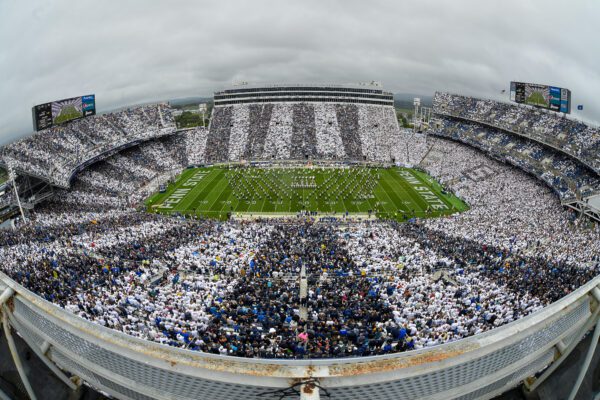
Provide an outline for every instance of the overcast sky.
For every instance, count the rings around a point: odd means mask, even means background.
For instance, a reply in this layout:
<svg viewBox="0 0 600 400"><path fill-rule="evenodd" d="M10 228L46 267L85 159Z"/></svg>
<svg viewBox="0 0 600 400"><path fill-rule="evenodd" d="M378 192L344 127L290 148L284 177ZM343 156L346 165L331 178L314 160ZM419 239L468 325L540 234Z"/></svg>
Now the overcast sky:
<svg viewBox="0 0 600 400"><path fill-rule="evenodd" d="M555 1L551 0L455 0L451 1L305 0L130 1L96 0L0 0L0 144L31 132L31 107L36 104L95 92L98 112L129 104L190 96L211 96L213 92L237 81L262 82L324 82L345 83L377 80L391 91L427 94L442 90L488 98L507 99L510 80L544 83L572 89L573 105L584 104L584 111L573 115L592 121L600 121L599 101L596 97L600 92L600 0Z"/></svg>

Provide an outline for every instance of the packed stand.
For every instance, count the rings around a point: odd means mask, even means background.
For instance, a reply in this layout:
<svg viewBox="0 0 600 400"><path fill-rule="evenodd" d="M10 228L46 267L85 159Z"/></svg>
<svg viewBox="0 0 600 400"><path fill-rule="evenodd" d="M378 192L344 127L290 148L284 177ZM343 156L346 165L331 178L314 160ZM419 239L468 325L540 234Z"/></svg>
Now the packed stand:
<svg viewBox="0 0 600 400"><path fill-rule="evenodd" d="M451 138L471 145L495 157L510 163L528 172L544 181L557 192L561 199L568 200L575 198L582 193L595 193L600 192L600 179L598 175L574 159L562 153L541 145L537 142L507 133L501 130L466 121L442 117L431 130L430 134Z"/></svg>
<svg viewBox="0 0 600 400"><path fill-rule="evenodd" d="M533 139L553 146L581 160L600 173L600 128L590 126L580 121L570 119L557 113L528 106L505 103L492 100L486 100L440 92L436 92L433 101L434 111L439 114L463 118L477 122L483 123L529 137Z"/></svg>
<svg viewBox="0 0 600 400"><path fill-rule="evenodd" d="M174 119L167 104L157 104L127 109L112 113L92 116L41 131L18 141L3 147L1 156L4 164L12 164L16 170L45 179L58 186L69 187L73 171L81 164L94 158L101 157L103 153L135 141L149 139L174 132L175 126Z"/></svg>
<svg viewBox="0 0 600 400"><path fill-rule="evenodd" d="M13 231L0 231L0 260L3 272L48 300L81 317L142 339L202 352L246 357L299 358L355 357L400 352L438 345L483 332L526 316L570 292L597 275L600 264L600 230L587 227L572 214L563 210L557 197L545 185L511 166L491 159L483 153L459 143L439 138L408 137L404 140L418 140L414 147L397 146L393 158L413 160L470 203L470 211L443 218L404 224L382 221L318 222L306 216L288 220L244 221L187 220L136 211L146 187L164 171L184 169L188 160L203 160L190 145L202 133L188 131L141 144L96 164L79 175L70 191L62 191L51 201L36 209L30 220ZM300 297L299 276L304 268L308 283L307 297ZM434 277L440 269L447 274L440 279ZM551 162L561 169L562 159Z"/></svg>
<svg viewBox="0 0 600 400"><path fill-rule="evenodd" d="M205 159L211 162L270 159L313 159L356 160L390 162L389 144L392 138L398 131L398 125L394 109L390 107L361 104L307 103L289 103L244 104L215 107L207 140Z"/></svg>

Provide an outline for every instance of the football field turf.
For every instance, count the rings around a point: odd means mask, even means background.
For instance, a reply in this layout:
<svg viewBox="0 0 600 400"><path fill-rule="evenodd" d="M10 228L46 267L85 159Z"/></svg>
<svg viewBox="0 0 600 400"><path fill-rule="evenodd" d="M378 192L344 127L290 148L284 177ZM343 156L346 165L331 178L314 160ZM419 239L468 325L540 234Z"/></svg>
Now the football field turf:
<svg viewBox="0 0 600 400"><path fill-rule="evenodd" d="M83 113L79 111L73 106L66 106L61 110L59 114L55 117L53 122L56 124L62 123L73 119L79 118L83 116Z"/></svg>
<svg viewBox="0 0 600 400"><path fill-rule="evenodd" d="M174 213L226 219L227 215L250 214L254 216L267 215L295 215L300 211L317 211L320 215L343 214L347 213L365 215L371 212L382 218L405 220L412 218L436 217L466 210L468 206L453 194L445 192L440 184L423 172L406 168L386 168L364 167L329 168L314 167L296 168L220 167L222 166L187 169L161 193L156 193L146 201L147 211L165 214Z"/></svg>

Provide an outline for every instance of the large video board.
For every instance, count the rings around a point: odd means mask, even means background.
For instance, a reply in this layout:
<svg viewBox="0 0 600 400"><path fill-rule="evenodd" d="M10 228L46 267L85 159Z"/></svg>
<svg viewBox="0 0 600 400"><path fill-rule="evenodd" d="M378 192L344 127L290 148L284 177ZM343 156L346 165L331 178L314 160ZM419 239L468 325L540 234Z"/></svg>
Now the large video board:
<svg viewBox="0 0 600 400"><path fill-rule="evenodd" d="M546 109L557 112L567 113L571 113L571 93L568 89L539 84L516 82L512 81L510 85L510 100L516 102Z"/></svg>
<svg viewBox="0 0 600 400"><path fill-rule="evenodd" d="M34 130L38 131L73 120L97 114L96 113L95 104L95 95L85 95L85 96L70 98L37 105L32 108L33 122Z"/></svg>

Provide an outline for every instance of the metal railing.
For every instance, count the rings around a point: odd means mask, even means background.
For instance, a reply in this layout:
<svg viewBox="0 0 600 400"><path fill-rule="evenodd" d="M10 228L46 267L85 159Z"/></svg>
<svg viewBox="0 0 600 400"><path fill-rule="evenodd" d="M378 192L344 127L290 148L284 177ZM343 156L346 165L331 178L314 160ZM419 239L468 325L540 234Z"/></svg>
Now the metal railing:
<svg viewBox="0 0 600 400"><path fill-rule="evenodd" d="M246 398L273 398L261 396L267 392L282 391L311 379L318 383L320 393L334 399L367 398L487 399L499 394L545 368L560 355L560 351L577 343L596 321L600 276L562 299L527 317L479 335L433 347L389 355L356 358L300 360L254 359L215 355L175 348L132 337L80 318L32 293L0 272L0 301L6 321L20 334L36 353L42 354L46 361L104 391L120 399L189 399L208 398L212 400Z"/></svg>

